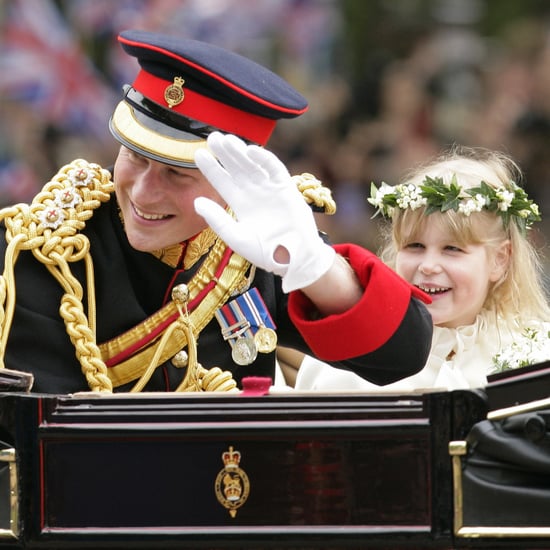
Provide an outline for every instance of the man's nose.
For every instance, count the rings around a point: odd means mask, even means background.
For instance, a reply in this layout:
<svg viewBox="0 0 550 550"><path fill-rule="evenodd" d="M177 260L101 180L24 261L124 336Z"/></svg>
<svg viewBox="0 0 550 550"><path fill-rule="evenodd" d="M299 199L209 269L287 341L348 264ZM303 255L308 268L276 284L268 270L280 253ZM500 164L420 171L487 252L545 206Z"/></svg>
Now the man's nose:
<svg viewBox="0 0 550 550"><path fill-rule="evenodd" d="M134 194L135 197L140 196L148 199L148 201L154 200L162 191L162 179L160 173L152 166L149 167L135 176L133 188Z"/></svg>

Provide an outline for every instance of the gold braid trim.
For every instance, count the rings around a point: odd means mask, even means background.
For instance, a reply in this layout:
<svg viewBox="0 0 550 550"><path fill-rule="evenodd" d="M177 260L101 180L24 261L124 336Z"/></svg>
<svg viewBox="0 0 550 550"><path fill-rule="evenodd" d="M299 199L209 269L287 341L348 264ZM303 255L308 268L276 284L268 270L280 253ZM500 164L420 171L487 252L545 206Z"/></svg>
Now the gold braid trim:
<svg viewBox="0 0 550 550"><path fill-rule="evenodd" d="M183 266L184 270L190 269L212 246L216 240L217 236L212 229L208 227L193 239L187 242L185 246L185 252L183 260ZM179 267L184 245L178 243L169 247L153 251L152 254L164 263L173 268Z"/></svg>
<svg viewBox="0 0 550 550"><path fill-rule="evenodd" d="M179 266L181 256L183 251L184 245L179 243L165 248L153 251L152 254L158 259L169 266L175 269Z"/></svg>
<svg viewBox="0 0 550 550"><path fill-rule="evenodd" d="M173 357L188 344L187 333L173 322L152 342L126 359L109 368L108 373L114 387L126 384L139 377L147 377L147 369L153 369ZM238 293L246 282L246 273L250 266L249 262L233 252L227 265L213 287L189 315L193 336L197 338L204 327L209 323L217 309L222 306L233 293ZM135 327L99 346L104 360L108 361L135 343L178 312L175 302L171 301L164 307ZM214 280L214 275L226 249L225 243L218 238L199 269L188 283L189 301L195 299L205 286ZM171 338L163 337L169 329Z"/></svg>
<svg viewBox="0 0 550 550"><path fill-rule="evenodd" d="M188 391L237 391L237 385L230 372L222 371L218 366L207 370L197 360L197 340L194 333L194 328L187 309L187 304L189 300L189 291L187 285L177 285L172 292L173 302L177 308L179 316L177 320L170 325L162 337L161 341L157 347L156 352L148 368L142 375L131 391L136 392L141 391L149 380L156 367L160 362L159 358L166 344L171 339L173 334L178 329L185 334L189 352L187 370L183 380L176 389L177 392Z"/></svg>
<svg viewBox="0 0 550 550"><path fill-rule="evenodd" d="M190 269L212 246L218 238L214 231L209 227L208 227L187 243L187 248L183 260L183 266L184 270Z"/></svg>
<svg viewBox="0 0 550 550"><path fill-rule="evenodd" d="M95 311L94 276L88 238L79 233L100 203L108 201L114 188L109 172L99 166L79 159L63 167L53 179L46 184L30 205L22 204L2 209L0 213L0 220L5 222L7 246L5 258L5 266L0 285L0 315L2 366L4 366L4 354L13 318L16 296L14 269L20 250L30 250L39 261L44 264L64 290L60 308L60 312L91 391L112 391L112 386L95 339ZM89 320L84 313L82 302L83 288L72 274L68 263L85 260L87 277L88 309L92 316Z"/></svg>
<svg viewBox="0 0 550 550"><path fill-rule="evenodd" d="M292 181L296 184L298 189L302 194L307 203L311 206L319 209L328 215L333 215L336 211L336 204L332 197L330 189L322 185L322 183L313 175L309 173L304 173L291 177Z"/></svg>

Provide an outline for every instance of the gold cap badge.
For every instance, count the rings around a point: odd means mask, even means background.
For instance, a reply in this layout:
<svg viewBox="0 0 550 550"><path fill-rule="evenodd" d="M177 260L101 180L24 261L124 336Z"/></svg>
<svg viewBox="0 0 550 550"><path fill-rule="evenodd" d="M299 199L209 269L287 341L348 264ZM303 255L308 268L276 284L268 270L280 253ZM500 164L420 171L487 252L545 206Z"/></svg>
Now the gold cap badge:
<svg viewBox="0 0 550 550"><path fill-rule="evenodd" d="M174 82L165 88L164 97L169 107L172 108L179 104L183 101L184 97L183 85L185 81L182 77L174 77Z"/></svg>

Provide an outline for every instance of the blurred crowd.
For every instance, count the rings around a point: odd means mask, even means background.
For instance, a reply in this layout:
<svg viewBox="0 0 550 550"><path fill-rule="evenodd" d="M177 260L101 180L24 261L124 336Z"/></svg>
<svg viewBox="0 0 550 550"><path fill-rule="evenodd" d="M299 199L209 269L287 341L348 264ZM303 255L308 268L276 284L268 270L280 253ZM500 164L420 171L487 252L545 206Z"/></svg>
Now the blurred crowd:
<svg viewBox="0 0 550 550"><path fill-rule="evenodd" d="M115 145L107 130L107 120L124 84L130 82L136 69L116 44L117 32L128 27L177 32L192 38L209 41L251 57L283 75L310 100L310 111L298 119L279 123L269 146L286 161L291 173L312 172L332 189L339 210L333 217L321 216L319 223L335 241L353 241L377 250L379 227L365 198L370 194L370 181L396 183L408 170L455 143L504 150L515 158L525 174L524 186L541 207L544 221L533 235L543 247L550 238L550 7L538 2L539 8L500 22L497 33L487 34L480 24L490 10L502 10L509 2L500 0L312 0L4 0L0 5L0 206L29 199L60 166L80 156L108 167L114 159ZM361 5L370 10L370 28L357 28ZM353 36L377 36L376 48L369 42L352 41Z"/></svg>

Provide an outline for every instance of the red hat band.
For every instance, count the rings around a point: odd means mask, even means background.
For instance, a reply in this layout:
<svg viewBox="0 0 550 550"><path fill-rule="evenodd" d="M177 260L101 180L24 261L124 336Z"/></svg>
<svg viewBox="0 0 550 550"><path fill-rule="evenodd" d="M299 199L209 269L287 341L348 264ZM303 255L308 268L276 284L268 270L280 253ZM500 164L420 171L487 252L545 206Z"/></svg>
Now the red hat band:
<svg viewBox="0 0 550 550"><path fill-rule="evenodd" d="M145 71L141 70L133 84L134 88L149 99L166 108L188 117L216 127L222 130L239 136L261 145L266 144L274 129L277 121L246 112L202 95L185 87L184 81L180 82L170 82ZM180 86L183 88L174 102L168 97L169 91Z"/></svg>

